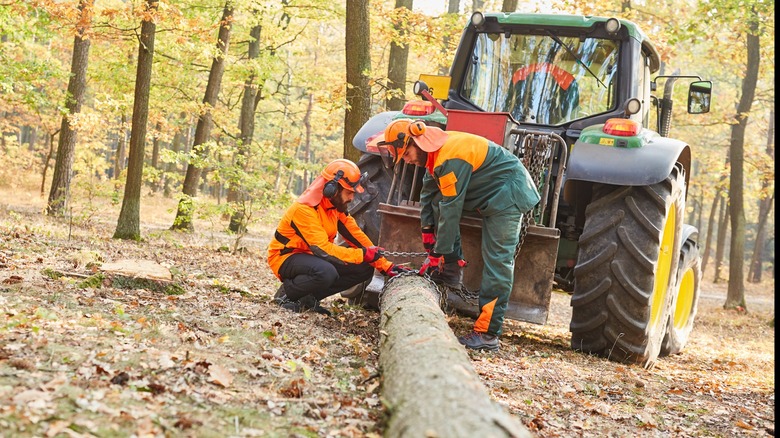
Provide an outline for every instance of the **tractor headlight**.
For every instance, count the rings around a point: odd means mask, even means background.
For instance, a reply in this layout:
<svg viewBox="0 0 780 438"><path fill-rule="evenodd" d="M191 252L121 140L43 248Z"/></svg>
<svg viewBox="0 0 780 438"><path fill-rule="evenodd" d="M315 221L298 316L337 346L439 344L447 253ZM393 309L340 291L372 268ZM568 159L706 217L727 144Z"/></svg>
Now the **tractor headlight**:
<svg viewBox="0 0 780 438"><path fill-rule="evenodd" d="M471 17L471 23L476 27L478 27L482 25L485 21L484 15L480 12L474 12Z"/></svg>
<svg viewBox="0 0 780 438"><path fill-rule="evenodd" d="M615 34L620 30L621 26L621 24L619 20L615 18L610 18L606 21L605 25L605 29L610 35L614 35Z"/></svg>

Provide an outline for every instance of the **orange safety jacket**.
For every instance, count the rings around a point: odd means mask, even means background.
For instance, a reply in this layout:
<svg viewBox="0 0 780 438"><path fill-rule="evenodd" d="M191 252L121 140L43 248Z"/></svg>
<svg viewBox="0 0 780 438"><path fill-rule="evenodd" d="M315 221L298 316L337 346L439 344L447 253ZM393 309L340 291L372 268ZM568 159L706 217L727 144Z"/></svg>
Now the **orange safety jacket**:
<svg viewBox="0 0 780 438"><path fill-rule="evenodd" d="M328 198L322 197L321 201L313 207L297 201L288 209L280 221L268 249L268 263L274 274L281 280L279 270L284 261L293 254L305 253L317 256L336 264L358 264L363 262L363 249L374 245L360 228L352 216L338 211ZM370 265L384 273L394 265L386 258L382 257ZM334 243L337 232L351 247L345 247Z"/></svg>

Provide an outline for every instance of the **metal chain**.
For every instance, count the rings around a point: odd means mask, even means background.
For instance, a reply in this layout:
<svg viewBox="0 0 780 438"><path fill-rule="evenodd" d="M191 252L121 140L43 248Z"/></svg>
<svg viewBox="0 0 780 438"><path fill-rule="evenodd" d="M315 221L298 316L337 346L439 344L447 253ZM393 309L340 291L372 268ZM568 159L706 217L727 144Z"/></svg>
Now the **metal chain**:
<svg viewBox="0 0 780 438"><path fill-rule="evenodd" d="M548 159L552 149L552 144L549 135L537 134L527 134L517 139L522 139L522 147L516 148L516 155L523 154L522 162L531 176L535 186L539 187L543 173L545 160ZM519 254L525 239L529 226L535 223L533 209L523 215L519 240L514 253L515 260Z"/></svg>
<svg viewBox="0 0 780 438"><path fill-rule="evenodd" d="M434 282L427 273L421 275L416 271L409 271L400 273L392 277L387 278L379 296L379 304L380 310L383 306L383 300L387 287L395 281L400 278L413 276L423 278L434 288L439 306L443 311L446 307L447 301L446 291L442 291L438 284Z"/></svg>
<svg viewBox="0 0 780 438"><path fill-rule="evenodd" d="M409 257L407 258L416 257L421 257L426 256L429 254L426 252L407 252L401 251L397 252L389 251L383 251L383 254L388 256L403 257Z"/></svg>

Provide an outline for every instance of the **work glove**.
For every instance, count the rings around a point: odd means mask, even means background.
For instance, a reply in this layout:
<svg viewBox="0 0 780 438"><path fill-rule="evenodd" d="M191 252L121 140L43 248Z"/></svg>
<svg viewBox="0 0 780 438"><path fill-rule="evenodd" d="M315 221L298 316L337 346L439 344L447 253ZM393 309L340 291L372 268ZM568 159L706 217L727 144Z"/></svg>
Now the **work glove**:
<svg viewBox="0 0 780 438"><path fill-rule="evenodd" d="M443 260L443 256L435 252L431 252L428 256L426 260L423 264L418 274L421 275L430 274L433 272L441 270L441 266L444 262Z"/></svg>
<svg viewBox="0 0 780 438"><path fill-rule="evenodd" d="M370 263L376 262L378 260L383 256L384 248L376 246L371 246L366 248L362 248L363 252L363 262Z"/></svg>
<svg viewBox="0 0 780 438"><path fill-rule="evenodd" d="M403 273L411 272L414 270L405 266L401 266L394 264L390 266L390 268L385 271L381 272L385 275L391 278Z"/></svg>
<svg viewBox="0 0 780 438"><path fill-rule="evenodd" d="M422 228L422 241L425 249L428 254L432 252L436 242L436 238L435 233L432 227Z"/></svg>

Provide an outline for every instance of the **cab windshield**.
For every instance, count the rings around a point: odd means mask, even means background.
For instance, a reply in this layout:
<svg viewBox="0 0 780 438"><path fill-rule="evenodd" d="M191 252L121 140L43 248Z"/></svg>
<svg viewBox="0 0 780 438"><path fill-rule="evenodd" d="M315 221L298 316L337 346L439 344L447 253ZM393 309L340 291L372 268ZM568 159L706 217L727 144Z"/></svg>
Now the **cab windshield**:
<svg viewBox="0 0 780 438"><path fill-rule="evenodd" d="M462 96L481 109L490 112L509 112L518 122L549 125L559 125L613 109L615 98L614 82L618 55L618 41L603 39L530 34L492 34L482 33L477 36L468 69L461 92Z"/></svg>

